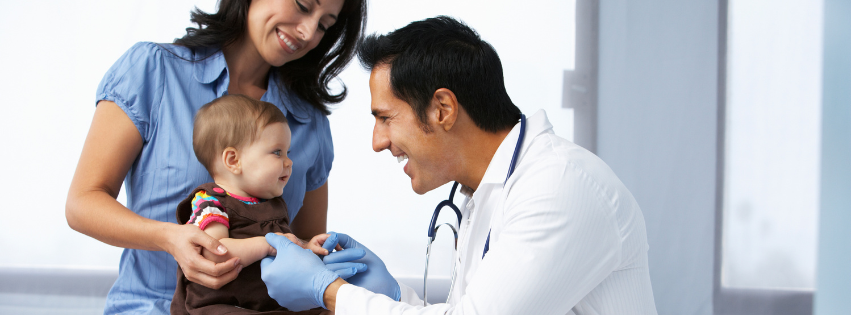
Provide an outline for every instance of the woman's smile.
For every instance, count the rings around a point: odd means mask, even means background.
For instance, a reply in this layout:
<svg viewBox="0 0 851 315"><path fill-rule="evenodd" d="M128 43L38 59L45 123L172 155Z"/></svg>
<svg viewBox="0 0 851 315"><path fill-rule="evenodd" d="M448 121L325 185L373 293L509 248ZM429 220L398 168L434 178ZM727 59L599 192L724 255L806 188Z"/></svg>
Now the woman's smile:
<svg viewBox="0 0 851 315"><path fill-rule="evenodd" d="M282 48L289 53L294 53L303 47L301 46L298 41L293 38L288 34L279 29L276 29L276 33L279 39L280 39L279 44L280 42Z"/></svg>

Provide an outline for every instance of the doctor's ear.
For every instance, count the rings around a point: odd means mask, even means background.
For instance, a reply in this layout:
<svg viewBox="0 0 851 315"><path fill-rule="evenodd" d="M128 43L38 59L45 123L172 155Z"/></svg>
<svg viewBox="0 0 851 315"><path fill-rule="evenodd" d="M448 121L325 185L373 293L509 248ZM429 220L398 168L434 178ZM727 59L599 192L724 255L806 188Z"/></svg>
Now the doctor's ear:
<svg viewBox="0 0 851 315"><path fill-rule="evenodd" d="M241 166L239 158L239 154L237 150L233 147L229 147L224 149L222 155L222 160L223 164L228 171L235 175L241 174Z"/></svg>
<svg viewBox="0 0 851 315"><path fill-rule="evenodd" d="M431 112L432 117L444 131L449 131L456 122L460 106L455 95L451 90L444 88L439 88L434 93L431 102L432 114Z"/></svg>

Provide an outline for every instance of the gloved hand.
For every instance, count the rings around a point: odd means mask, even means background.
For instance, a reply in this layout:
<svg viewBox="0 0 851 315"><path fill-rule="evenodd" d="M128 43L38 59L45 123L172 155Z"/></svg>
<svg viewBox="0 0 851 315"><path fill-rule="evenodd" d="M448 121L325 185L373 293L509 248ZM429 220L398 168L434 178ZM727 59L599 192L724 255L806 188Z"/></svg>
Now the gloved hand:
<svg viewBox="0 0 851 315"><path fill-rule="evenodd" d="M293 243L284 236L268 233L266 237L267 242L277 250L277 257L265 257L261 262L261 277L268 289L268 294L282 306L294 311L300 311L318 307L325 307L323 296L327 287L340 276L336 273L328 269L322 261L309 249L304 249Z"/></svg>
<svg viewBox="0 0 851 315"><path fill-rule="evenodd" d="M363 263L367 265L366 271L358 273L347 279L347 282L369 290L375 293L383 294L396 301L400 301L401 293L400 288L397 281L391 276L382 260L367 248L345 234L339 233L329 232L329 234L336 235L339 244L344 250L331 253L322 259L326 265L336 264L346 262ZM329 244L333 237L328 238L323 246L325 249L332 248L337 244Z"/></svg>
<svg viewBox="0 0 851 315"><path fill-rule="evenodd" d="M366 271L368 267L362 263L345 262L343 263L326 264L326 268L334 272L344 280L348 279L358 273Z"/></svg>
<svg viewBox="0 0 851 315"><path fill-rule="evenodd" d="M341 278L345 280L358 273L366 271L368 268L364 263L344 262L340 263L326 263L326 268L333 271L338 274ZM328 237L322 247L328 251L328 253L332 253L337 245L338 241L338 233L330 232ZM347 254L349 258L348 261L359 259L364 257L365 253L362 249L352 249Z"/></svg>

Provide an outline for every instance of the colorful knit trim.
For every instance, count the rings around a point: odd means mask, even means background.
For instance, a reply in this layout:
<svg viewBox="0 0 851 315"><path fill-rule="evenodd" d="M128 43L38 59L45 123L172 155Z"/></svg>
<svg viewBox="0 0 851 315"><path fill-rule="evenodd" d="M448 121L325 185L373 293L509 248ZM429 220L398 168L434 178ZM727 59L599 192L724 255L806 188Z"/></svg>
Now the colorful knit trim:
<svg viewBox="0 0 851 315"><path fill-rule="evenodd" d="M212 207L205 207L201 212L199 216L200 220L197 220L194 224L203 230L211 223L216 222L220 223L224 225L229 229L229 219L227 213L223 212L218 208Z"/></svg>
<svg viewBox="0 0 851 315"><path fill-rule="evenodd" d="M187 224L192 224L197 226L203 231L210 223L217 222L222 224L229 228L229 220L226 209L221 204L218 199L207 194L206 191L201 190L197 192L192 201L192 214Z"/></svg>
<svg viewBox="0 0 851 315"><path fill-rule="evenodd" d="M244 203L249 205L258 204L261 200L255 197L245 197L233 194L229 192L226 192L228 195L243 202Z"/></svg>

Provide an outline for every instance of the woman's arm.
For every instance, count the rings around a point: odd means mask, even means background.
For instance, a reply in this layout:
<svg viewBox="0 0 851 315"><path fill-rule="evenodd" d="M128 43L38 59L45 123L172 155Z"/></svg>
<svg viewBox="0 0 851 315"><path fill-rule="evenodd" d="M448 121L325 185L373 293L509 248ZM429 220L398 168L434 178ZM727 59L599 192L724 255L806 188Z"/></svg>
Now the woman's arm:
<svg viewBox="0 0 851 315"><path fill-rule="evenodd" d="M328 190L328 181L317 189L305 193L303 205L290 226L296 236L304 240L311 240L314 236L328 232L327 229Z"/></svg>
<svg viewBox="0 0 851 315"><path fill-rule="evenodd" d="M163 250L174 256L189 280L211 288L217 288L232 281L237 275L238 259L234 258L223 263L216 264L200 256L201 247L215 252L221 244L215 239L193 226L185 226L148 219L140 216L122 205L116 200L122 181L141 150L143 141L141 136L130 119L114 102L102 101L98 105L77 166L66 201L66 218L70 227L77 231L114 246L147 250ZM227 250L222 247L223 255Z"/></svg>

